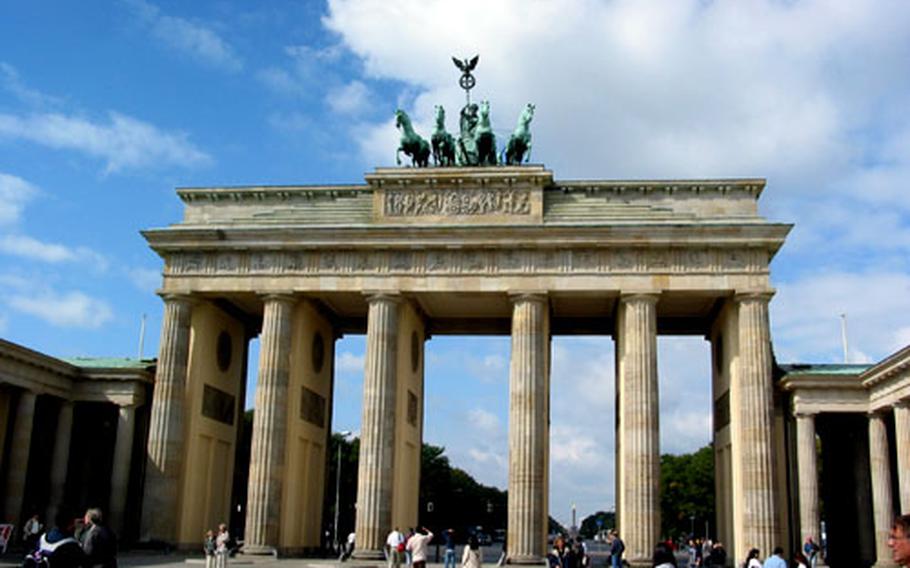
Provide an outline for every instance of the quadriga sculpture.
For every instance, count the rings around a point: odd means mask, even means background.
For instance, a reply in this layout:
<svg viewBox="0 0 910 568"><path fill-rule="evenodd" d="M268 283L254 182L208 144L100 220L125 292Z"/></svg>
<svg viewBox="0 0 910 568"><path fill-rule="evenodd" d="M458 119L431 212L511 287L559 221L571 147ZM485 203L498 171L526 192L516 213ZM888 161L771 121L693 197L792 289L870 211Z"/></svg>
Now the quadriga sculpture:
<svg viewBox="0 0 910 568"><path fill-rule="evenodd" d="M436 116L435 128L431 138L434 165L444 167L455 165L455 141L453 136L445 130L445 113L444 108L440 105L435 106Z"/></svg>
<svg viewBox="0 0 910 568"><path fill-rule="evenodd" d="M497 164L496 147L495 136L491 128L490 115L490 108L489 101L482 101L479 110L479 121L475 133L475 137L477 152L477 165L482 166L491 166Z"/></svg>
<svg viewBox="0 0 910 568"><path fill-rule="evenodd" d="M529 125L534 115L535 105L528 103L519 117L517 126L513 133L510 137L504 152L504 163L508 165L520 165L522 161L526 161L530 158L531 142L531 136Z"/></svg>
<svg viewBox="0 0 910 568"><path fill-rule="evenodd" d="M413 167L428 167L430 152L430 147L429 143L414 131L409 117L404 111L400 109L396 111L396 127L401 130L400 144L396 154L396 164L401 165L400 153L402 152L411 157Z"/></svg>

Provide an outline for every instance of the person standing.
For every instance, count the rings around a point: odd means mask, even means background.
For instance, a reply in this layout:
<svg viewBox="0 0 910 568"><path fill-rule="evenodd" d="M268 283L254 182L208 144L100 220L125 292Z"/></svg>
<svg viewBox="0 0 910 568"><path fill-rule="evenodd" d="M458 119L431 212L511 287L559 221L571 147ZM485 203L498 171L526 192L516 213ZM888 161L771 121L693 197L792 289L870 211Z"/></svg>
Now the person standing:
<svg viewBox="0 0 910 568"><path fill-rule="evenodd" d="M619 536L617 531L614 529L610 532L611 538L611 545L610 549L612 568L622 568L622 558L625 548L624 543Z"/></svg>
<svg viewBox="0 0 910 568"><path fill-rule="evenodd" d="M432 539L434 534L424 526L408 539L405 549L411 553L411 561L414 568L425 568L426 564L428 549L428 544Z"/></svg>
<svg viewBox="0 0 910 568"><path fill-rule="evenodd" d="M748 552L744 566L744 568L762 568L761 562L759 558L760 557L760 553L759 549L753 548Z"/></svg>
<svg viewBox="0 0 910 568"><path fill-rule="evenodd" d="M465 546L461 562L462 568L482 568L482 553L480 549L478 539L473 534L469 539L468 544Z"/></svg>
<svg viewBox="0 0 910 568"><path fill-rule="evenodd" d="M38 514L34 514L24 524L22 531L22 537L27 551L30 552L36 549L39 537L44 528L41 522Z"/></svg>
<svg viewBox="0 0 910 568"><path fill-rule="evenodd" d="M783 549L779 546L774 548L772 555L767 558L763 564L761 568L787 568L787 564L783 556Z"/></svg>
<svg viewBox="0 0 910 568"><path fill-rule="evenodd" d="M81 544L86 557L86 567L117 568L116 556L117 543L115 534L107 527L103 523L102 511L97 508L89 508L83 518L85 528L80 536Z"/></svg>
<svg viewBox="0 0 910 568"><path fill-rule="evenodd" d="M894 520L891 531L888 537L888 546L892 551L892 558L897 565L904 567L910 567L910 515L901 515Z"/></svg>
<svg viewBox="0 0 910 568"><path fill-rule="evenodd" d="M803 553L809 563L809 568L816 568L818 555L820 548L818 544L814 542L812 535L806 537L803 547Z"/></svg>
<svg viewBox="0 0 910 568"><path fill-rule="evenodd" d="M404 535L401 533L396 526L387 536L386 546L388 550L388 568L399 568L401 563L401 557L404 547Z"/></svg>
<svg viewBox="0 0 910 568"><path fill-rule="evenodd" d="M205 557L205 564L206 568L214 568L216 549L216 545L214 533L211 529L205 533L203 546Z"/></svg>
<svg viewBox="0 0 910 568"><path fill-rule="evenodd" d="M445 543L444 568L455 568L456 557L454 535L454 530L450 528L443 533Z"/></svg>
<svg viewBox="0 0 910 568"><path fill-rule="evenodd" d="M230 551L230 536L226 523L221 523L218 527L218 533L215 539L215 564L216 568L226 568Z"/></svg>

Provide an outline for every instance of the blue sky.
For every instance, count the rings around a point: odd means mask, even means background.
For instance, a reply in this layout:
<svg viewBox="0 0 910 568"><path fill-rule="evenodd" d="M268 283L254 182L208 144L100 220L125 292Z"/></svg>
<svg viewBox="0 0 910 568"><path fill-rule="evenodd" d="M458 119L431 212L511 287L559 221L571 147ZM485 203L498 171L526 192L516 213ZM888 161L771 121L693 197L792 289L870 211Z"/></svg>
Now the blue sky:
<svg viewBox="0 0 910 568"><path fill-rule="evenodd" d="M179 221L183 213L174 187L206 185L356 183L377 165L393 165L397 138L392 115L399 106L409 111L419 131L428 134L434 104L444 104L451 118L463 99L450 57L481 54L474 97L490 99L494 130L505 136L525 102L535 102L533 161L545 164L560 179L764 177L769 181L760 205L767 218L797 225L772 266L777 294L770 309L776 356L782 361L841 362L840 313L848 316L851 362L877 360L910 342L910 4L902 1L707 1L411 2L353 0L328 2L157 2L149 0L58 2L7 2L0 10L0 337L53 355L136 355L140 317L149 314L145 356L156 354L162 306L154 291L160 283L160 259L149 250L138 231ZM552 514L565 522L575 501L581 516L613 504L613 346L610 338L556 338L553 363L551 496ZM506 477L508 338L436 338L427 344L426 440L446 447L454 462L487 483L504 485ZM696 449L711 438L707 346L700 338L660 339L662 450L678 452ZM358 430L364 339L350 336L337 343L336 430Z"/></svg>

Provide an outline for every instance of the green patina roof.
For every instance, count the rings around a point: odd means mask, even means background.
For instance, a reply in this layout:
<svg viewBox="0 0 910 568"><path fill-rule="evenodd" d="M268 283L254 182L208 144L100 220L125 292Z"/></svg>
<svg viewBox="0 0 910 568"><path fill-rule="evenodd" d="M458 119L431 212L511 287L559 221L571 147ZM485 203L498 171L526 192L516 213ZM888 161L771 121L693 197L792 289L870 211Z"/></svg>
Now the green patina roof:
<svg viewBox="0 0 910 568"><path fill-rule="evenodd" d="M779 367L788 375L816 375L820 374L831 375L860 375L875 365L871 364L838 364L834 363L812 364L807 364L800 363L796 364L784 364Z"/></svg>
<svg viewBox="0 0 910 568"><path fill-rule="evenodd" d="M155 359L140 359L105 357L73 357L71 358L61 358L61 360L72 365L83 368L98 369L146 369L155 364Z"/></svg>

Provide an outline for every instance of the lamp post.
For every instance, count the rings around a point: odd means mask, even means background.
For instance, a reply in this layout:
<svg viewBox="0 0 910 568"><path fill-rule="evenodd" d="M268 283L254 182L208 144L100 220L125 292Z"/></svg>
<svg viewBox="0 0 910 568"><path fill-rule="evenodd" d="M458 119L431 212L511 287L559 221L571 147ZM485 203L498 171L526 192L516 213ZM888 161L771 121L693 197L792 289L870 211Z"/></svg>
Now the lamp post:
<svg viewBox="0 0 910 568"><path fill-rule="evenodd" d="M343 431L338 433L341 439L338 445L337 452L336 481L335 509L334 512L334 541L335 549L337 552L339 545L338 534L339 518L340 496L340 480L341 464L342 442L346 442L348 437L352 435L352 431Z"/></svg>

